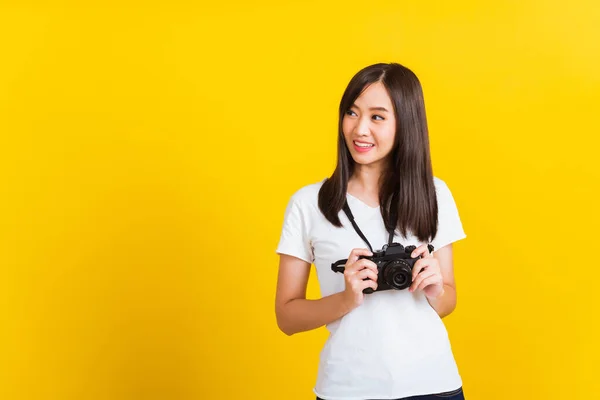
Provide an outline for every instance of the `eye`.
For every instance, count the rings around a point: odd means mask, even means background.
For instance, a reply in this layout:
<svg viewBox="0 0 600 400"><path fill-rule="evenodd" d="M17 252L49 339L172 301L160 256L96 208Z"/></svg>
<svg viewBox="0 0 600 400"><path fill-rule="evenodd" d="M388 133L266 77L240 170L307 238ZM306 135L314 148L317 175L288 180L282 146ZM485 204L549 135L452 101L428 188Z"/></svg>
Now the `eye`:
<svg viewBox="0 0 600 400"><path fill-rule="evenodd" d="M356 112L355 114L352 110L348 110L347 112L346 110L346 115L352 116L356 116Z"/></svg>
<svg viewBox="0 0 600 400"><path fill-rule="evenodd" d="M385 120L386 119L379 115L373 115L373 117L372 118L376 120L383 121L381 120Z"/></svg>

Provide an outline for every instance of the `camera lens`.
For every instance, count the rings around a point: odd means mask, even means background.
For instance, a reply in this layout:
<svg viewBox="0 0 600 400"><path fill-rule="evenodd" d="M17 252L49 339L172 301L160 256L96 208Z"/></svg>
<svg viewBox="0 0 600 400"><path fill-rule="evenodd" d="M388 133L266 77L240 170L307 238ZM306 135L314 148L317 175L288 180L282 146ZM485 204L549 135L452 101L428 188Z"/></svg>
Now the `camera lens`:
<svg viewBox="0 0 600 400"><path fill-rule="evenodd" d="M405 275L400 273L396 273L392 278L394 286L400 287L401 286L405 284L407 279Z"/></svg>
<svg viewBox="0 0 600 400"><path fill-rule="evenodd" d="M401 290L409 287L412 282L412 272L410 266L406 261L402 260L394 260L387 264L384 268L384 277L387 284L394 289Z"/></svg>

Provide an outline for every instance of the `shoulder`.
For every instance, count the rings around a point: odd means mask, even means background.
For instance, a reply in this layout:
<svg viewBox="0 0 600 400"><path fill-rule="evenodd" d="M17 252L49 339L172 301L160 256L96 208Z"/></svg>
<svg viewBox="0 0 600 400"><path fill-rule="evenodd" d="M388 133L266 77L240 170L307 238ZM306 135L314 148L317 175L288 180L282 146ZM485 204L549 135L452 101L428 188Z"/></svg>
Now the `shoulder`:
<svg viewBox="0 0 600 400"><path fill-rule="evenodd" d="M434 177L434 180L439 212L443 214L451 213L452 214L456 212L456 204L454 196L447 182L438 177Z"/></svg>
<svg viewBox="0 0 600 400"><path fill-rule="evenodd" d="M435 176L433 177L434 185L435 189L438 200L442 202L446 201L450 198L452 198L451 190L450 189L447 183L442 179L439 177Z"/></svg>
<svg viewBox="0 0 600 400"><path fill-rule="evenodd" d="M320 212L319 213L318 200L319 192L325 180L308 184L295 190L288 199L287 205L285 209L285 220L290 222L288 223L302 224L307 230L313 225L314 221L318 220Z"/></svg>
<svg viewBox="0 0 600 400"><path fill-rule="evenodd" d="M438 207L438 211L442 220L450 216L455 217L458 213L456 201L451 189L447 183L443 180L438 177L434 177L435 187L437 199Z"/></svg>
<svg viewBox="0 0 600 400"><path fill-rule="evenodd" d="M433 178L434 184L436 191L437 194L444 192L444 191L449 190L448 186L444 180L437 176L434 176Z"/></svg>
<svg viewBox="0 0 600 400"><path fill-rule="evenodd" d="M318 204L318 198L319 192L325 180L325 179L317 182L311 183L301 187L294 192L291 197L291 201L301 206L309 206L313 205Z"/></svg>
<svg viewBox="0 0 600 400"><path fill-rule="evenodd" d="M448 184L443 180L438 177L434 177L435 187L438 206L438 229L432 243L435 249L439 249L449 244L466 237L466 236L454 197Z"/></svg>

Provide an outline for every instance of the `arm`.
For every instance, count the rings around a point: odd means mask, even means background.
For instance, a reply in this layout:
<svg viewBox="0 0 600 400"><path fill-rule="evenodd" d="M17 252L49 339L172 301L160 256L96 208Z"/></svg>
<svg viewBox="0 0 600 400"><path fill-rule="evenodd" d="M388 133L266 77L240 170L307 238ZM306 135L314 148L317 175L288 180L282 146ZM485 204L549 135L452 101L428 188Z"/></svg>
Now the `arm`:
<svg viewBox="0 0 600 400"><path fill-rule="evenodd" d="M452 244L449 244L437 250L432 256L429 252L426 245L422 245L412 253L413 257L419 254L424 257L417 261L413 269L413 283L408 291L422 290L430 304L438 314L442 318L452 313L456 306L457 298L455 281L453 269L453 263Z"/></svg>
<svg viewBox="0 0 600 400"><path fill-rule="evenodd" d="M435 298L431 298L427 297L428 302L435 310L441 318L446 316L453 312L456 307L457 299L456 287L453 269L453 260L452 243L434 252L433 257L438 260L439 265L443 280L443 290L442 294Z"/></svg>
<svg viewBox="0 0 600 400"><path fill-rule="evenodd" d="M281 254L280 260L276 294L275 308L278 326L282 332L289 336L293 334L318 328L342 317L354 307L345 300L344 291L316 300L306 300L306 292L311 264L298 258Z"/></svg>

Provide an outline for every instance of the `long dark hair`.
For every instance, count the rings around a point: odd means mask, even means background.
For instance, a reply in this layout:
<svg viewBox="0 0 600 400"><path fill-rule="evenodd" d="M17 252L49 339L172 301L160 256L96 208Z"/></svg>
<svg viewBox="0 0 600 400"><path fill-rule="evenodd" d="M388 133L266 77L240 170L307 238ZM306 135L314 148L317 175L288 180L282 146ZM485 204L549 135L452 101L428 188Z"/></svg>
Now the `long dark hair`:
<svg viewBox="0 0 600 400"><path fill-rule="evenodd" d="M436 236L437 230L438 207L430 155L428 131L422 87L418 78L411 70L397 63L378 63L362 69L351 79L341 99L339 110L337 165L331 177L325 180L320 190L318 202L321 213L335 226L342 227L338 214L343 207L346 197L348 181L354 171L355 163L347 146L342 128L344 116L357 98L369 85L380 81L385 87L392 101L396 122L395 138L389 166L382 174L379 180L379 202L382 215L387 231L398 229L405 238L410 232L422 242L430 242Z"/></svg>

